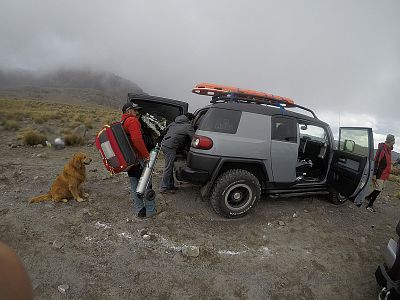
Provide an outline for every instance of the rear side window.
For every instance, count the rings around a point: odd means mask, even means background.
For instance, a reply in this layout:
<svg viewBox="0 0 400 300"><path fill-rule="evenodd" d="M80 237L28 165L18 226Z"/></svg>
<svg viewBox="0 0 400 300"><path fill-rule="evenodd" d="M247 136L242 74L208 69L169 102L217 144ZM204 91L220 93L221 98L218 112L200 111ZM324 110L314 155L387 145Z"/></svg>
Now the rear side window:
<svg viewBox="0 0 400 300"><path fill-rule="evenodd" d="M272 120L271 133L273 141L274 140L286 142L297 143L297 121L293 119L282 117L273 117Z"/></svg>
<svg viewBox="0 0 400 300"><path fill-rule="evenodd" d="M216 108L210 108L199 125L198 129L200 130L216 132L234 134L236 133L241 116L241 111L231 110Z"/></svg>

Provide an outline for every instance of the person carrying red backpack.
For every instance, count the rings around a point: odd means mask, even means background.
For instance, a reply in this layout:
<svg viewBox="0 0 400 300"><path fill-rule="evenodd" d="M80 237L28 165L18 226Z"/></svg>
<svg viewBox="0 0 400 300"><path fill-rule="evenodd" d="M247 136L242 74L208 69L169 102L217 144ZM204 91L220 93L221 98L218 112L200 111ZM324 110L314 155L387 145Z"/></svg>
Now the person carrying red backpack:
<svg viewBox="0 0 400 300"><path fill-rule="evenodd" d="M137 185L145 165L149 159L149 153L143 140L141 126L138 116L140 108L136 103L129 102L123 105L122 110L123 115L120 122L123 123L123 126L131 141L133 147L138 157L139 164L130 168L128 171L128 175L130 179L134 209L135 212L139 218L150 217L156 213L156 205L155 200L143 198L145 199L140 199L136 193ZM150 183L148 188L152 188Z"/></svg>
<svg viewBox="0 0 400 300"><path fill-rule="evenodd" d="M395 138L392 134L388 134L384 143L379 143L377 152L374 160L375 162L373 175L372 180L372 184L374 189L365 199L369 201L366 209L371 212L375 212L375 209L373 207L374 202L383 189L384 187L384 183L389 177L391 169L391 152L395 143Z"/></svg>

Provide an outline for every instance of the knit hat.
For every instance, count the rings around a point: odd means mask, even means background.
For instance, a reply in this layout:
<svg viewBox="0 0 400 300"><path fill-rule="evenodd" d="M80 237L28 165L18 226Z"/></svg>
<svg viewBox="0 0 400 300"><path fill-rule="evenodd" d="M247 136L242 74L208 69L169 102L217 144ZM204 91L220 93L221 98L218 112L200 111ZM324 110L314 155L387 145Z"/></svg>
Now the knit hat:
<svg viewBox="0 0 400 300"><path fill-rule="evenodd" d="M394 143L395 142L395 138L394 135L390 134L388 134L386 138L386 142L389 143Z"/></svg>

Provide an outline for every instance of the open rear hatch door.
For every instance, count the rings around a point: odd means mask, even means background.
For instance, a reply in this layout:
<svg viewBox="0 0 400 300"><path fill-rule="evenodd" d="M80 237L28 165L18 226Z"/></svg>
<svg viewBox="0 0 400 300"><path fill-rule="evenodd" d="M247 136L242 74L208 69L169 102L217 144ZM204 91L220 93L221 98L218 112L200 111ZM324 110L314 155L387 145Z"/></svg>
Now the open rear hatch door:
<svg viewBox="0 0 400 300"><path fill-rule="evenodd" d="M142 108L141 113L144 114L148 113L158 119L165 118L167 121L167 123L173 122L177 116L184 114L188 112L188 103L176 100L144 94L137 94L129 93L128 96L127 102L132 102L137 104Z"/></svg>
<svg viewBox="0 0 400 300"><path fill-rule="evenodd" d="M362 203L368 191L368 183L372 176L374 165L373 167L374 148L372 128L356 127L341 127L339 133L339 138L338 149L334 151L328 176L328 184L343 196L358 204Z"/></svg>

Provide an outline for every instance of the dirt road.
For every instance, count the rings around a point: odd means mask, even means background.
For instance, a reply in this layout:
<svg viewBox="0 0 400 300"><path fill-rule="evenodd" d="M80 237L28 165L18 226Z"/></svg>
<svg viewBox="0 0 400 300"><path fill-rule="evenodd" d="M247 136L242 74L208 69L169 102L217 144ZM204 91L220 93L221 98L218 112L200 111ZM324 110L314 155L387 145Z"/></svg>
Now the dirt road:
<svg viewBox="0 0 400 300"><path fill-rule="evenodd" d="M94 147L77 147L56 151L52 149L27 147L13 148L0 144L0 239L16 250L25 264L32 280L36 299L291 299L376 299L378 288L374 278L375 267L382 261L383 248L395 232L395 225L399 218L400 201L392 195L400 186L392 182L377 202L377 214L370 213L349 203L339 207L332 205L322 198L270 199L263 198L250 216L237 220L226 220L215 215L207 202L202 201L197 188L184 183L175 195L157 195L159 214L154 218L142 220L134 217L127 175L108 176ZM91 195L88 201L81 203L74 202L55 204L51 202L27 205L28 197L46 192L66 161L78 150L84 150L95 159L87 169L88 177L86 188ZM199 257L187 257L180 252L184 246L199 246ZM159 161L155 176L155 187L159 182L163 164ZM64 294L57 289L59 285L68 285ZM149 234L149 241L142 237L143 233Z"/></svg>

